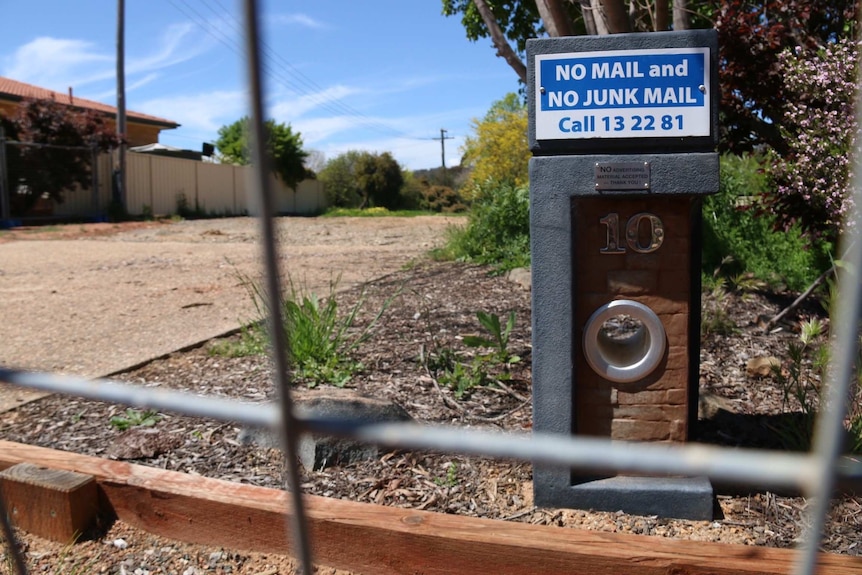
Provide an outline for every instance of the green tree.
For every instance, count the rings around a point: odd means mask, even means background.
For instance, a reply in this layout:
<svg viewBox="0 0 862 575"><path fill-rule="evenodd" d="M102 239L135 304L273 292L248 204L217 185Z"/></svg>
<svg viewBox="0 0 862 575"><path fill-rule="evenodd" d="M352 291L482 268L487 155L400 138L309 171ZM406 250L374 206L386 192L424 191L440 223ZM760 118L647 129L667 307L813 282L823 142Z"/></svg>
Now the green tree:
<svg viewBox="0 0 862 575"><path fill-rule="evenodd" d="M363 208L376 206L391 209L406 207L407 199L401 194L405 181L401 167L389 152L378 154L365 151L349 151L328 161L318 176L324 184L330 205L336 207L356 207Z"/></svg>
<svg viewBox="0 0 862 575"><path fill-rule="evenodd" d="M362 196L355 175L355 165L360 155L359 151L351 150L328 160L318 174L318 178L323 184L326 192L328 205L332 207L355 208L359 206L362 200Z"/></svg>
<svg viewBox="0 0 862 575"><path fill-rule="evenodd" d="M401 167L388 151L377 155L366 152L360 155L355 167L355 171L359 188L363 196L361 207L382 207L392 210L402 207L401 191L404 181Z"/></svg>
<svg viewBox="0 0 862 575"><path fill-rule="evenodd" d="M720 147L735 153L756 150L765 144L783 154L787 153L787 143L780 133L784 103L788 100L782 89L782 75L777 56L786 48L818 49L842 38L853 38L856 26L858 1L851 0L675 0L671 3L666 0L571 0L442 0L443 15L461 17L467 38L472 41L490 37L498 56L504 58L522 82L526 84L525 46L528 38L653 31L716 28L719 38L719 71L721 96Z"/></svg>
<svg viewBox="0 0 862 575"><path fill-rule="evenodd" d="M304 163L309 153L304 150L301 136L298 132L294 133L290 125L276 122L271 119L265 122L267 150L273 164L273 170L289 188L295 189L298 184L307 178L315 176L306 168ZM218 130L219 137L216 143L220 159L226 162L242 165L250 165L251 159L248 141L250 129L250 118L246 116L231 124L223 126Z"/></svg>
<svg viewBox="0 0 862 575"><path fill-rule="evenodd" d="M474 135L466 137L462 152L462 163L473 169L462 191L466 197L474 197L486 182L510 183L516 187L525 185L528 181L528 168L530 153L527 137L527 112L525 104L516 94L510 93L500 100L495 102L481 121L474 119L472 123Z"/></svg>
<svg viewBox="0 0 862 575"><path fill-rule="evenodd" d="M490 37L498 56L503 57L523 82L526 82L526 67L524 63L526 40L547 35L552 37L591 34L603 34L668 30L672 24L674 30L711 27L709 17L715 9L716 2L712 0L674 0L672 9L668 0L654 0L650 2L639 2L620 0L581 0L577 1L557 0L442 0L443 14L447 16L460 15L467 37L472 41Z"/></svg>
<svg viewBox="0 0 862 575"><path fill-rule="evenodd" d="M784 134L782 128L788 122L786 105L797 95L787 91L784 65L781 55L789 50L814 53L843 38L851 39L855 36L858 2L853 0L726 0L719 4L714 16L719 42L719 66L721 98L720 111L721 147L736 154L762 149L765 144L783 156L792 152L793 139Z"/></svg>
<svg viewBox="0 0 862 575"><path fill-rule="evenodd" d="M7 117L0 115L0 123L5 131L5 137L23 145L7 146L7 180L15 193L10 193L10 208L13 215L24 215L43 194L60 204L64 201L64 194L77 188L89 189L91 182L91 162L95 152L112 150L121 143L114 129L107 126L103 117L91 111L77 109L49 100L26 100L14 113Z"/></svg>

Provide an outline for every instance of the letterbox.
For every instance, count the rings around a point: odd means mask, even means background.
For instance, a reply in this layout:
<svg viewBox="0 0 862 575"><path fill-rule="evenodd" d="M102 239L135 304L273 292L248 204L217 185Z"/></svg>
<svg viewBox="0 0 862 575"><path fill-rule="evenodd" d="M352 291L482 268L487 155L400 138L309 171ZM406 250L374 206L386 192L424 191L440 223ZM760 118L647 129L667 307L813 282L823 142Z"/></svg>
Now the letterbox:
<svg viewBox="0 0 862 575"><path fill-rule="evenodd" d="M701 197L718 191L717 118L717 37L714 30L539 39L528 41L529 140L533 154L530 165L533 337L534 432L653 442L685 442L691 438L697 415L699 357ZM592 509L695 519L712 519L713 489L707 478L614 476L589 478L566 469L534 466L534 492L536 505Z"/></svg>

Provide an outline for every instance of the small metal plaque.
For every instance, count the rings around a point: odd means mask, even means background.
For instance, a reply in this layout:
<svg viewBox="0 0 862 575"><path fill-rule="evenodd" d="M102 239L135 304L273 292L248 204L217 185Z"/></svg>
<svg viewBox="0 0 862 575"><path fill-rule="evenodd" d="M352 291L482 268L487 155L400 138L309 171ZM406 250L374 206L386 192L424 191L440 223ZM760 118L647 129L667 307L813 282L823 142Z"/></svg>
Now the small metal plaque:
<svg viewBox="0 0 862 575"><path fill-rule="evenodd" d="M650 190L650 162L595 162L595 190L604 190L621 191L632 190Z"/></svg>

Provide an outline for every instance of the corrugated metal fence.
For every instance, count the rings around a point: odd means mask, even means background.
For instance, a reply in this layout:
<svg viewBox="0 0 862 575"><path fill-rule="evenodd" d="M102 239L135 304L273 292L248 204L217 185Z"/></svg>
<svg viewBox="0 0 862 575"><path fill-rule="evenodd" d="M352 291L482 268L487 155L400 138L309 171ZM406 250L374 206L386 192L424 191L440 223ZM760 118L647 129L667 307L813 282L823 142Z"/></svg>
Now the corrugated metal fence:
<svg viewBox="0 0 862 575"><path fill-rule="evenodd" d="M131 215L168 215L177 213L182 201L188 209L208 215L260 215L250 191L249 181L252 176L253 167L211 163L130 152L127 156L127 181L126 210ZM307 180L300 183L295 190L290 189L272 175L272 185L276 191L277 214L313 215L322 212L326 205L323 184L315 180ZM54 215L81 216L93 214L92 195L73 193L68 195L65 203L55 206ZM111 198L112 157L106 154L99 157L99 202L95 212L104 211Z"/></svg>
<svg viewBox="0 0 862 575"><path fill-rule="evenodd" d="M133 216L178 214L185 209L205 216L260 215L260 210L249 183L253 173L253 167L211 163L139 153L129 152L127 156L127 179L126 212ZM69 218L98 217L106 214L112 195L113 158L111 154L101 154L94 167L97 189L66 191L64 203L54 203L50 215ZM322 212L326 206L323 184L316 180L304 180L293 191L274 176L270 176L272 186L275 191L276 214L314 215Z"/></svg>

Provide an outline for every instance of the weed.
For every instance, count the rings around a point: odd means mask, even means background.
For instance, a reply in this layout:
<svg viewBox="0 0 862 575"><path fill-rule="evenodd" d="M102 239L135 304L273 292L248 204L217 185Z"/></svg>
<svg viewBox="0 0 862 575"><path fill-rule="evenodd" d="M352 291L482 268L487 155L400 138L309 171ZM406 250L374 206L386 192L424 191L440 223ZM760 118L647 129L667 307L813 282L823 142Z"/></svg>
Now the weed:
<svg viewBox="0 0 862 575"><path fill-rule="evenodd" d="M362 329L356 329L357 316L365 304L365 291L361 290L356 302L345 314L339 312L336 290L339 280L330 282L328 296L323 299L299 286L289 278L287 292L280 304L286 337L288 354L298 377L302 378L311 387L321 383L327 383L342 387L347 384L351 377L363 368L362 364L352 360L349 356L357 347L369 339L376 324L394 299L400 294L400 289L386 300L374 318ZM211 353L230 356L261 355L266 353L269 340L262 321L258 321L243 328L239 342L229 342L211 347ZM258 314L263 317L265 308L262 286L241 274L237 274L253 301Z"/></svg>
<svg viewBox="0 0 862 575"><path fill-rule="evenodd" d="M705 276L706 279L711 277L711 281L703 281L704 290L702 294L701 313L701 338L713 335L731 335L737 331L737 327L730 315L730 295L725 286L724 280L713 276Z"/></svg>
<svg viewBox="0 0 862 575"><path fill-rule="evenodd" d="M162 418L154 411L150 410L140 411L132 408L128 408L124 415L115 416L110 419L110 425L121 431L124 431L132 427L143 426L153 426Z"/></svg>
<svg viewBox="0 0 862 575"><path fill-rule="evenodd" d="M773 373L783 393L782 411L786 417L778 419L773 429L786 449L807 452L811 447L816 416L821 402L822 384L828 372L830 357L825 324L817 318L800 321L798 340L789 344L787 353L788 359L786 366L773 366ZM857 352L855 380L848 398L850 409L845 424L845 450L849 453L862 454L862 368L862 348Z"/></svg>
<svg viewBox="0 0 862 575"><path fill-rule="evenodd" d="M463 340L464 344L470 347L486 347L496 349L492 358L508 367L520 361L521 357L509 353L508 349L510 336L515 324L515 311L510 312L505 328L502 327L499 315L478 311L476 315L479 322L494 338L490 339L479 336L465 336Z"/></svg>
<svg viewBox="0 0 862 575"><path fill-rule="evenodd" d="M455 359L449 368L445 368L438 376L438 381L452 389L456 399L461 399L468 395L475 388L489 384L490 380L483 361L478 358L474 359L471 363L466 363L456 354L452 351L452 355Z"/></svg>
<svg viewBox="0 0 862 575"><path fill-rule="evenodd" d="M352 376L363 368L361 364L350 359L349 354L371 337L372 330L397 293L387 300L373 319L358 333L352 333L357 315L365 303L365 291L361 291L356 302L346 315L339 314L336 294L337 280L330 283L328 297L322 302L316 294L306 292L290 281L290 293L282 303L290 357L301 376L309 381L311 385L321 382L344 386Z"/></svg>
<svg viewBox="0 0 862 575"><path fill-rule="evenodd" d="M434 482L439 486L451 488L458 484L458 479L457 475L458 469L458 465L454 460L444 465L446 469L446 473L445 478L441 477L435 478Z"/></svg>
<svg viewBox="0 0 862 575"><path fill-rule="evenodd" d="M862 453L862 413L852 416L851 418L848 431L848 437L849 439L847 447L847 451L851 453L858 454Z"/></svg>
<svg viewBox="0 0 862 575"><path fill-rule="evenodd" d="M243 357L255 355L265 355L268 351L267 347L268 343L264 327L261 323L253 323L241 327L238 341L233 339L217 340L212 342L208 348L208 353L212 356L235 357Z"/></svg>
<svg viewBox="0 0 862 575"><path fill-rule="evenodd" d="M501 323L498 315L479 311L476 315L481 325L491 334L492 338L472 335L463 337L462 341L469 347L487 347L495 350L492 354L480 355L471 358L450 348L439 346L429 319L428 329L433 345L433 351L426 355L423 350L419 359L429 373L437 381L453 390L456 399L461 399L469 395L474 388L489 385L495 382L500 383L511 378L510 370L512 365L520 361L520 357L509 352L509 339L515 323L515 312L510 313L505 328ZM424 313L425 318L429 318L430 314Z"/></svg>
<svg viewBox="0 0 862 575"><path fill-rule="evenodd" d="M470 212L467 226L449 227L446 246L433 255L438 258L449 257L456 259L494 265L502 272L515 268L528 266L530 261L529 192L528 187L489 183L480 187Z"/></svg>
<svg viewBox="0 0 862 575"><path fill-rule="evenodd" d="M202 205L200 205L197 198L195 198L194 206L192 209L184 192L179 192L176 196L176 211L175 215L184 219L199 219L207 217L206 211Z"/></svg>

